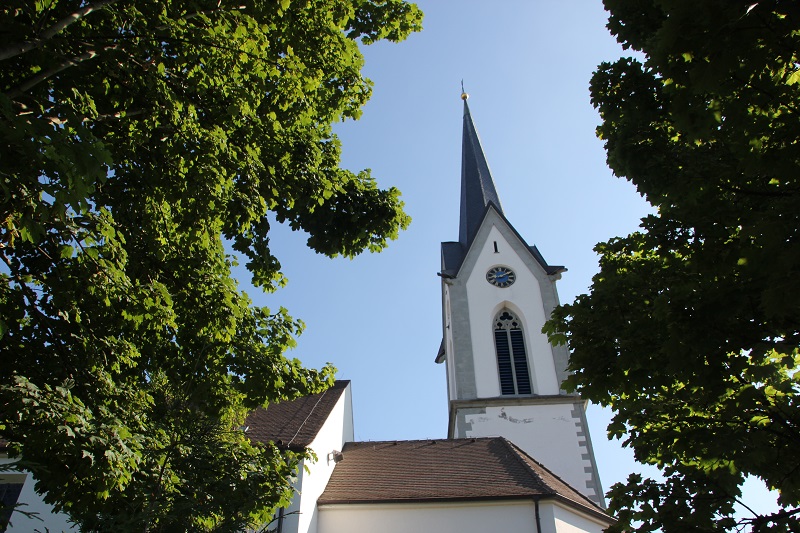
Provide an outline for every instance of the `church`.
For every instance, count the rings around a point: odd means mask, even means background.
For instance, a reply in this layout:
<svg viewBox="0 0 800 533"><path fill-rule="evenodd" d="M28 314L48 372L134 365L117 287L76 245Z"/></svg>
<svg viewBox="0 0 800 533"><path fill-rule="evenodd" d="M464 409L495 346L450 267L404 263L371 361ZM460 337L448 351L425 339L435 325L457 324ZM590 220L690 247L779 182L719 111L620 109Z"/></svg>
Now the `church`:
<svg viewBox="0 0 800 533"><path fill-rule="evenodd" d="M505 216L467 102L468 95L464 94L459 240L441 244L442 340L434 361L446 366L449 419L446 439L355 442L350 381L340 380L326 392L257 410L246 419L248 437L292 450L313 449L318 460L300 465L295 482L296 495L289 508L280 510L268 530L282 533L405 533L430 531L440 533L501 531L520 533L599 533L615 521L607 514L588 429L583 399L560 388L566 376L569 356L566 346L552 346L540 329L558 303L556 283L565 267L549 265L535 247L528 244ZM38 510L32 479L17 484L19 502ZM34 526L60 532L64 517L41 515L47 520ZM14 515L8 531L29 531L32 525Z"/></svg>
<svg viewBox="0 0 800 533"><path fill-rule="evenodd" d="M434 362L446 365L449 417L447 439L354 442L351 385L342 379L324 393L256 410L248 419L248 433L254 440L274 442L290 449L313 449L319 460L299 468L293 505L280 512L272 528L280 533L337 533L484 532L489 530L538 533L601 532L614 521L607 513L581 398L560 388L566 376L569 356L566 346L552 346L540 330L558 302L556 283L565 268L548 264L535 246L529 246L505 215L467 103L467 94L461 94L464 102L459 237L441 245L442 341Z"/></svg>

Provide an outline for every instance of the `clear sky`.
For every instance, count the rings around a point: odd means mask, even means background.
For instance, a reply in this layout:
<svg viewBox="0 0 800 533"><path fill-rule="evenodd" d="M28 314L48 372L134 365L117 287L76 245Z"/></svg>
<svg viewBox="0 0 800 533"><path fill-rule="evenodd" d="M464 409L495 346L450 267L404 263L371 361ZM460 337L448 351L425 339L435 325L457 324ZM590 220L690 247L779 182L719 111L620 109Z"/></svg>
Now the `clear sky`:
<svg viewBox="0 0 800 533"><path fill-rule="evenodd" d="M400 44L382 43L365 48L365 74L375 82L373 96L360 121L341 124L337 129L343 144L343 166L355 170L370 168L382 187L399 187L413 222L382 254L365 254L353 260L324 258L306 249L304 235L277 226L270 241L290 284L270 296L248 291L258 305L283 306L308 326L291 355L316 368L329 361L339 369L338 378L352 380L356 440L446 438L447 404L444 366L433 363L442 335L439 243L458 239L458 222L462 124L461 79L470 96L469 105L507 217L529 244L535 244L548 262L569 268L558 285L561 302L568 303L587 290L598 267L594 244L635 231L649 207L630 184L613 176L607 167L602 142L594 136L599 117L590 104L588 86L591 74L602 60L612 61L625 53L605 28L607 16L599 0L422 0L417 2L425 13L424 30ZM590 428L604 490L640 468L618 441L608 443L604 432L610 414L596 407L589 407Z"/></svg>

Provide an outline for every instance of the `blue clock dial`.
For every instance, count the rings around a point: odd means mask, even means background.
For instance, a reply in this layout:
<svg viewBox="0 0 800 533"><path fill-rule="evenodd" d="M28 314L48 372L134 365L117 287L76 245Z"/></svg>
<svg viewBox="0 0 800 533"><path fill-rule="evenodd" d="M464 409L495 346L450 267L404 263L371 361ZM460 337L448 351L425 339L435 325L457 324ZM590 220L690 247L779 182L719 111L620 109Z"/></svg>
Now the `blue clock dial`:
<svg viewBox="0 0 800 533"><path fill-rule="evenodd" d="M487 272L486 277L488 282L498 287L503 288L510 286L515 282L516 276L514 272L510 268L498 266L492 268Z"/></svg>

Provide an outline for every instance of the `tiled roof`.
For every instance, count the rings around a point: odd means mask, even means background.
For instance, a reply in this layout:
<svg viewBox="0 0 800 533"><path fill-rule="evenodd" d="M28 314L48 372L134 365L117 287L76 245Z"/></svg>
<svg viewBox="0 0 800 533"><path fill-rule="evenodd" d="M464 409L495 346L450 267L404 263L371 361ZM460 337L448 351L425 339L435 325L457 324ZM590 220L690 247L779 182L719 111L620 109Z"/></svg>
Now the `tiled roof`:
<svg viewBox="0 0 800 533"><path fill-rule="evenodd" d="M246 419L247 433L251 440L259 442L273 442L281 447L297 451L301 451L310 445L349 384L350 380L337 380L331 388L322 393L312 395L270 405L266 408L259 408L252 412Z"/></svg>
<svg viewBox="0 0 800 533"><path fill-rule="evenodd" d="M553 498L596 516L611 520L600 507L577 491L505 438L489 438L346 443L342 451L344 459L337 464L325 490L318 500L318 504L367 503L383 503L518 499L538 499Z"/></svg>

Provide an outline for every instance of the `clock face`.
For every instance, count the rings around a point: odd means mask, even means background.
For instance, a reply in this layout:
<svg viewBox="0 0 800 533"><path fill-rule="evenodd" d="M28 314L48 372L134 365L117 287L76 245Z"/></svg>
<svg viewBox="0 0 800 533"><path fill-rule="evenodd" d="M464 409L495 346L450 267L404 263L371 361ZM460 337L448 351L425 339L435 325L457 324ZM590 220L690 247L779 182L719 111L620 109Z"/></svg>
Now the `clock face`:
<svg viewBox="0 0 800 533"><path fill-rule="evenodd" d="M510 268L498 266L492 268L487 272L486 277L488 282L498 287L504 288L510 286L515 282L516 276L514 272Z"/></svg>

